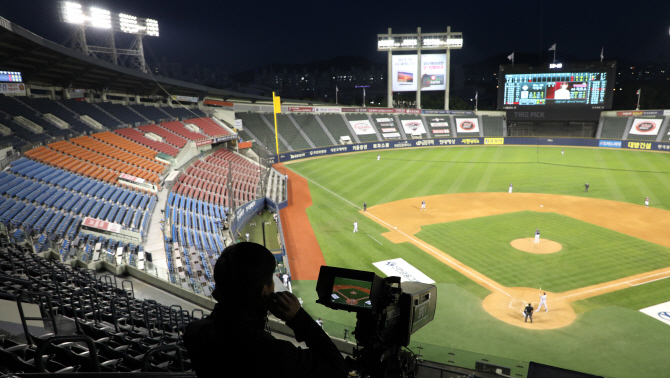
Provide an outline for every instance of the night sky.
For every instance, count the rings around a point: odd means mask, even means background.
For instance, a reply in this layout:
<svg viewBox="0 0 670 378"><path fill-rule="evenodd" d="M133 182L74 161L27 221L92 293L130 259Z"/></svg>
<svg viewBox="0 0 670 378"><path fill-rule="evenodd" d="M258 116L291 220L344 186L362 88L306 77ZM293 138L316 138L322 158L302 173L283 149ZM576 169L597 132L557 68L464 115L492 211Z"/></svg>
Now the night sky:
<svg viewBox="0 0 670 378"><path fill-rule="evenodd" d="M507 7L500 0L419 2L411 1L289 1L119 0L81 1L115 12L159 20L160 36L144 38L150 50L146 55L149 63L154 63L153 56L166 58L168 62L198 63L202 66L218 66L232 73L274 63L307 63L344 55L364 56L385 64L386 54L376 51L376 35L392 27L394 33L411 33L420 25L423 32L443 32L449 24L453 31L463 31L464 49L452 53L453 64L475 62L494 55L519 52L545 54L545 60L551 58L548 48L556 42L558 56L565 55L584 60L599 60L600 51L603 46L605 59L625 58L638 62L656 61L662 55L670 55L670 1L564 0L509 1ZM56 43L64 43L73 29L59 21L57 0L0 0L0 16Z"/></svg>

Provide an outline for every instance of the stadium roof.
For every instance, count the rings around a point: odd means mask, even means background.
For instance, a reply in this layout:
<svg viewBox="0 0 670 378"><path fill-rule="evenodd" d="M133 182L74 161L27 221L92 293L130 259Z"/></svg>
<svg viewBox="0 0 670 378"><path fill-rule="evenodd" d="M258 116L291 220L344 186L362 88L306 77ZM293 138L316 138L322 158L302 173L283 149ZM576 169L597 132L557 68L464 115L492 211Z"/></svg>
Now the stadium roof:
<svg viewBox="0 0 670 378"><path fill-rule="evenodd" d="M0 16L0 69L8 71L21 71L25 83L38 86L56 86L66 88L88 89L147 96L165 94L160 87L161 86L172 95L195 96L202 98L206 96L231 100L267 102L272 100L268 97L252 95L208 87L159 76L154 76L95 58L45 39L5 19Z"/></svg>

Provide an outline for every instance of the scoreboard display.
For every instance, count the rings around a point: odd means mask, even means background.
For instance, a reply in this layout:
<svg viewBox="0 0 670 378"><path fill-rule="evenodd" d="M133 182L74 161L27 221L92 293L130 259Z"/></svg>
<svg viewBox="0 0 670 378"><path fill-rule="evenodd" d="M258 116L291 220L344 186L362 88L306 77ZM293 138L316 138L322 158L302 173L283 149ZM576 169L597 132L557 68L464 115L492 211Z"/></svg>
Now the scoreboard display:
<svg viewBox="0 0 670 378"><path fill-rule="evenodd" d="M5 83L22 83L23 81L21 72L5 71L0 71L0 82Z"/></svg>
<svg viewBox="0 0 670 378"><path fill-rule="evenodd" d="M555 64L536 67L506 65L500 67L498 91L498 109L508 111L514 110L518 114L522 114L527 111L535 114L539 111L543 111L542 115L553 114L560 114L560 110L576 112L575 116L581 111L586 118L593 118L601 111L611 108L616 70L615 62L596 62L565 65Z"/></svg>

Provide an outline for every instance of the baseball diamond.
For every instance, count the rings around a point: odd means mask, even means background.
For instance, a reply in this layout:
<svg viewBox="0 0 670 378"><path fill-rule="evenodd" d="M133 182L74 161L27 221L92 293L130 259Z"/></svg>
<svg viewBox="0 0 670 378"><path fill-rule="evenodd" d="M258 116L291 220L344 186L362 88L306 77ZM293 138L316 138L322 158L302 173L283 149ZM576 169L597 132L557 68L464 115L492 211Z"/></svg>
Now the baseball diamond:
<svg viewBox="0 0 670 378"><path fill-rule="evenodd" d="M422 345L435 361L443 360L442 347L469 350L515 360L551 361L553 365L596 374L620 377L637 375L644 368L651 377L670 367L660 351L670 333L670 327L636 310L670 300L670 290L665 279L670 277L670 196L664 188L670 186L670 155L644 152L569 148L563 156L559 147L456 147L386 151L384 160L368 159L369 152L288 163L291 186L310 195L301 199L291 198L292 224L300 224L300 233L312 228L315 243L290 261L294 275L300 276L294 287L305 298L310 296L319 267L306 263L320 256L329 265L378 272L371 263L400 257L438 283L438 306L435 320L412 337L413 345ZM355 321L350 315L306 304L309 311L332 321L353 325ZM542 292L546 292L549 311L536 314L533 323L524 323L521 312L529 302L537 309ZM371 235L380 234L382 246L350 233L348 219L353 216ZM532 237L537 227L542 231L541 242L533 246ZM297 233L285 227L288 246ZM419 211L422 199L431 205L425 212ZM655 206L645 207L642 200L649 196ZM590 182L590 192L583 192L583 182ZM527 238L535 252L522 245ZM509 182L514 182L514 193L508 193ZM367 213L357 204L367 201ZM627 363L631 358L637 361L634 368ZM538 339L537 331L547 334ZM456 326L459 333L450 332Z"/></svg>

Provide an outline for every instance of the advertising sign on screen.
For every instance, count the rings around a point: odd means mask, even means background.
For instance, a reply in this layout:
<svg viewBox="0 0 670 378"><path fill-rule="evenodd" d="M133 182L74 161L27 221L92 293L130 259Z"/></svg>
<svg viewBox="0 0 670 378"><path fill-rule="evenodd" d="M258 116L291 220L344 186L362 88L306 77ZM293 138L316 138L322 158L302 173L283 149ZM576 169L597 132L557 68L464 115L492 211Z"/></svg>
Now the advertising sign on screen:
<svg viewBox="0 0 670 378"><path fill-rule="evenodd" d="M457 130L458 133L466 133L479 132L478 118L461 118L457 119L456 118Z"/></svg>
<svg viewBox="0 0 670 378"><path fill-rule="evenodd" d="M382 123L394 122L393 121L393 119L391 118L376 118L377 122Z"/></svg>
<svg viewBox="0 0 670 378"><path fill-rule="evenodd" d="M434 122L430 123L431 127L449 127L449 126L448 122Z"/></svg>
<svg viewBox="0 0 670 378"><path fill-rule="evenodd" d="M661 124L663 120L661 119L655 119L635 118L630 130L629 134L642 135L658 135Z"/></svg>
<svg viewBox="0 0 670 378"><path fill-rule="evenodd" d="M394 138L400 138L400 134L396 132L394 133L384 133L382 134L385 139Z"/></svg>
<svg viewBox="0 0 670 378"><path fill-rule="evenodd" d="M401 120L402 125L404 130L406 134L425 134L426 132L423 124L421 120L417 119L418 120Z"/></svg>
<svg viewBox="0 0 670 378"><path fill-rule="evenodd" d="M396 55L392 56L392 88L394 92L411 91L416 91L419 85L422 91L446 90L446 54L422 54L421 59L421 71L419 74L417 69L418 59L417 55Z"/></svg>
<svg viewBox="0 0 670 378"><path fill-rule="evenodd" d="M92 218L86 217L83 222L81 226L85 226L99 229L112 232L119 233L121 230L121 225L114 223L104 221Z"/></svg>
<svg viewBox="0 0 670 378"><path fill-rule="evenodd" d="M20 95L25 96L26 94L25 84L21 83L0 83L0 93L10 95Z"/></svg>
<svg viewBox="0 0 670 378"><path fill-rule="evenodd" d="M397 130L394 128L382 128L382 132L394 132Z"/></svg>
<svg viewBox="0 0 670 378"><path fill-rule="evenodd" d="M357 136L358 135L366 135L375 134L375 132L372 126L369 121L370 120L361 120L359 121L349 121L350 124Z"/></svg>
<svg viewBox="0 0 670 378"><path fill-rule="evenodd" d="M450 132L450 130L448 129L436 129L432 130L432 133L437 134L449 134Z"/></svg>

